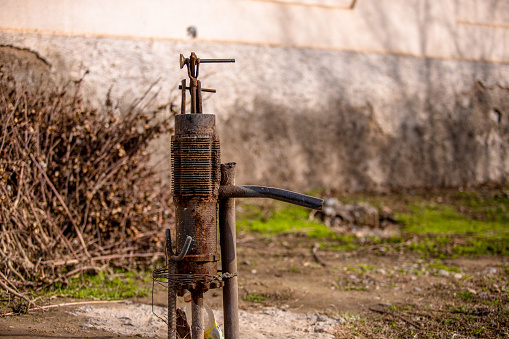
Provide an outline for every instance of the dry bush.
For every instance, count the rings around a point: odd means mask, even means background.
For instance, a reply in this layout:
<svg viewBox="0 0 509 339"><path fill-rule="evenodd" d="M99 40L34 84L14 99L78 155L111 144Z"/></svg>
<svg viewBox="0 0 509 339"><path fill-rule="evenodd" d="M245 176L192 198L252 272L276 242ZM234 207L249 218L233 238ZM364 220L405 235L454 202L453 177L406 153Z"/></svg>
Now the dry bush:
<svg viewBox="0 0 509 339"><path fill-rule="evenodd" d="M173 222L173 213L170 207L170 190L161 183L148 163L149 155L147 149L149 142L170 129L169 119L174 110L173 103L144 114L142 104L151 100L146 97L136 101L127 112L120 112L110 105L99 111L85 106L79 92L80 80L59 88L49 85L36 89L28 89L0 69L0 287L14 294L28 286L40 288L58 280L65 282L67 277L82 270L113 262L117 265L135 265L133 258L144 258L145 262L152 260L162 249L161 232ZM159 118L166 114L166 119Z"/></svg>

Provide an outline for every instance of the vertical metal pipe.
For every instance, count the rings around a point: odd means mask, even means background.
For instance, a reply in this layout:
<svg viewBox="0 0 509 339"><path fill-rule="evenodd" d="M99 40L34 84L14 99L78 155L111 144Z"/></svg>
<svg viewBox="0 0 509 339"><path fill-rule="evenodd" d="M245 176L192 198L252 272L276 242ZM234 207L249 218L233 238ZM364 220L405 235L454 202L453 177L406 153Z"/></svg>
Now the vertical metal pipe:
<svg viewBox="0 0 509 339"><path fill-rule="evenodd" d="M176 315L177 301L175 288L173 283L168 278L168 339L176 339ZM175 276L176 270L176 263L170 259L168 267L168 273L169 277Z"/></svg>
<svg viewBox="0 0 509 339"><path fill-rule="evenodd" d="M203 316L204 312L203 303L203 292L199 291L191 291L192 299L192 326L191 330L193 339L199 339L204 338L204 321Z"/></svg>
<svg viewBox="0 0 509 339"><path fill-rule="evenodd" d="M199 79L197 82L197 113L203 113L202 108L202 95L201 82Z"/></svg>
<svg viewBox="0 0 509 339"><path fill-rule="evenodd" d="M185 114L186 104L186 81L184 78L181 83L182 90L181 101L181 114Z"/></svg>
<svg viewBox="0 0 509 339"><path fill-rule="evenodd" d="M173 254L170 229L166 229L166 256L167 260L166 264L168 268L168 328L168 339L176 339L176 308L177 302L176 295L175 286L172 280L175 276L176 272L176 262L171 260Z"/></svg>
<svg viewBox="0 0 509 339"><path fill-rule="evenodd" d="M196 78L191 78L190 80L190 84L191 104L191 113L193 114L197 113L197 82Z"/></svg>
<svg viewBox="0 0 509 339"><path fill-rule="evenodd" d="M239 339L239 333L238 298L238 279L236 275L237 271L236 242L235 202L235 198L226 198L219 201L219 218L220 238L222 265L222 273L229 273L235 275L224 280L223 295L223 309L224 319L225 339ZM236 163L221 164L221 186L231 186L235 185L235 169Z"/></svg>

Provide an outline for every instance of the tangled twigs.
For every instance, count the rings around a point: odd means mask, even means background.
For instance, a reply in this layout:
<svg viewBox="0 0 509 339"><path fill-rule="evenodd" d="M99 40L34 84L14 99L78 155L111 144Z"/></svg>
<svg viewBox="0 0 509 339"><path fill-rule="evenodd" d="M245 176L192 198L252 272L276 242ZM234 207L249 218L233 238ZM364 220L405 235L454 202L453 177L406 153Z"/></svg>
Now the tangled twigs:
<svg viewBox="0 0 509 339"><path fill-rule="evenodd" d="M89 254L81 232L75 222L65 202L52 183L33 155L21 139L16 129L13 129L19 142L23 147L26 151L33 163L38 169L44 178L46 182L60 203L62 207L66 213L74 227L75 231L86 254L90 259L90 254ZM18 190L18 196L20 191L22 190ZM14 205L17 205L17 200ZM72 253L75 255L75 252Z"/></svg>
<svg viewBox="0 0 509 339"><path fill-rule="evenodd" d="M109 303L107 304L116 303L124 303L127 301L125 300L102 300L98 301L93 301L75 302L58 304L42 306L34 308L33 310L42 310L52 308L57 308L62 307L73 306L82 305L97 304L102 303L100 304ZM17 314L15 312L11 312L11 313L2 314L2 316L9 316Z"/></svg>
<svg viewBox="0 0 509 339"><path fill-rule="evenodd" d="M27 297L6 285L1 279L0 281L0 287L1 287L5 290L13 295L25 300L26 301L30 304L31 302Z"/></svg>
<svg viewBox="0 0 509 339"><path fill-rule="evenodd" d="M21 291L27 286L39 288L53 282L66 280L69 272L81 272L97 268L98 263L132 267L153 261L163 250L163 237L158 238L158 233L171 226L173 218L172 209L167 205L170 200L170 191L156 176L148 161L150 156L147 150L149 143L171 129L169 122L174 109L172 104L146 112L150 105L150 89L125 112L109 105L102 112L85 106L79 94L80 80L61 89L48 85L35 89L29 89L0 71L0 273L0 295L3 291L29 301Z"/></svg>

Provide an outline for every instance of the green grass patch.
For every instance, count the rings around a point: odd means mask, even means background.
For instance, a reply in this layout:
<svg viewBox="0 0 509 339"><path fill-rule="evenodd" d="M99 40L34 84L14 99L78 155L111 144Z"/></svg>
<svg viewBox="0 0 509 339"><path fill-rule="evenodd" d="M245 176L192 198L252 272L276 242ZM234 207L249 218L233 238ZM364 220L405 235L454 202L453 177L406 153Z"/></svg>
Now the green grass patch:
<svg viewBox="0 0 509 339"><path fill-rule="evenodd" d="M359 248L362 244L360 242L358 237L354 235L337 235L330 237L332 241L325 241L320 244L322 248L330 250L336 250L334 251L344 252L352 250Z"/></svg>
<svg viewBox="0 0 509 339"><path fill-rule="evenodd" d="M416 307L413 305L392 305L388 307L388 309L394 312L402 312L411 311Z"/></svg>
<svg viewBox="0 0 509 339"><path fill-rule="evenodd" d="M72 298L102 300L116 300L134 297L141 297L146 296L150 293L150 289L146 288L138 287L137 283L148 281L149 273L142 274L130 271L118 271L113 274L101 271L95 274L85 274L81 277L71 278L67 286L60 282L56 282L51 288L46 291L48 296L57 295L64 295Z"/></svg>
<svg viewBox="0 0 509 339"><path fill-rule="evenodd" d="M373 236L358 237L351 234L338 234L320 222L309 220L309 209L280 202L268 200L254 204L239 204L237 213L238 217L238 227L240 231L257 233L265 237L273 237L277 234L296 232L315 238L324 239L320 245L325 249L344 252L354 250L362 246L404 243L413 238L413 242L402 247L390 246L381 250L392 250L399 251L403 249L419 252L424 256L430 256L443 259L447 257L487 255L509 255L509 198L503 189L480 190L471 192L449 191L424 195L414 194L400 194L376 196L344 196L339 199L344 203L359 201L366 201L376 206L391 206L397 221L401 223L401 235L388 238Z"/></svg>
<svg viewBox="0 0 509 339"><path fill-rule="evenodd" d="M489 300L487 301L483 301L482 303L486 305L491 306L497 307L502 305L502 301L500 300Z"/></svg>
<svg viewBox="0 0 509 339"><path fill-rule="evenodd" d="M447 204L439 204L431 200L416 196L406 207L404 212L396 213L398 219L404 225L402 230L408 234L421 235L408 248L427 255L429 254L437 257L448 256L465 256L491 254L500 255L509 255L509 199L504 195L494 193L492 197L484 197L475 192L457 192L450 197Z"/></svg>
<svg viewBox="0 0 509 339"><path fill-rule="evenodd" d="M483 195L476 192L458 192L451 197L451 204L462 206L468 209L469 214L488 220L494 220L502 223L509 224L509 196L506 191L496 191L488 195Z"/></svg>
<svg viewBox="0 0 509 339"><path fill-rule="evenodd" d="M459 267L451 265L451 266L444 265L443 263L439 261L432 262L429 266L438 270L442 269L449 272L457 273L461 273L461 269Z"/></svg>
<svg viewBox="0 0 509 339"><path fill-rule="evenodd" d="M263 303L263 302L267 301L267 297L261 294L259 294L255 292L251 292L247 294L244 299L249 302Z"/></svg>
<svg viewBox="0 0 509 339"><path fill-rule="evenodd" d="M450 306L448 311L454 314L469 314L473 312L473 309L470 307L466 305L459 305L455 306Z"/></svg>
<svg viewBox="0 0 509 339"><path fill-rule="evenodd" d="M360 271L365 272L370 271L376 268L374 267L376 266L369 264L359 264L357 266L362 270Z"/></svg>
<svg viewBox="0 0 509 339"><path fill-rule="evenodd" d="M474 236L466 241L466 244L453 244L453 253L459 255L474 255L493 254L506 256L509 255L509 238L507 235L493 236Z"/></svg>
<svg viewBox="0 0 509 339"><path fill-rule="evenodd" d="M291 205L276 201L272 201L265 204L243 204L237 216L239 216L237 226L242 231L255 232L265 234L273 234L297 231L304 233L310 237L315 238L335 238L336 234L325 225L318 222L309 220L309 216L310 210L303 207Z"/></svg>
<svg viewBox="0 0 509 339"><path fill-rule="evenodd" d="M475 294L469 291L459 291L458 293L457 291L457 296L464 300L469 301L467 300L472 300L475 296Z"/></svg>
<svg viewBox="0 0 509 339"><path fill-rule="evenodd" d="M410 212L397 214L397 219L403 222L405 231L417 233L469 233L492 232L503 233L506 237L509 233L509 218L502 215L490 215L493 219L480 220L459 212L453 206L424 201L419 202L408 205Z"/></svg>

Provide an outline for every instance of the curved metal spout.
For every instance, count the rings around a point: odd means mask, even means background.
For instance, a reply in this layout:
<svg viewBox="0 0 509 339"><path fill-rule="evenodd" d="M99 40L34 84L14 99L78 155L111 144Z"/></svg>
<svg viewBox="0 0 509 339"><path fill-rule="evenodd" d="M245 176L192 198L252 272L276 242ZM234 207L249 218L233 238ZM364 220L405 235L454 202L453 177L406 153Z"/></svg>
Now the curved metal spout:
<svg viewBox="0 0 509 339"><path fill-rule="evenodd" d="M219 198L245 198L249 197L258 198L270 198L301 206L319 210L321 210L323 205L323 199L317 198L302 194L277 188L258 186L235 186L220 186L219 191Z"/></svg>
<svg viewBox="0 0 509 339"><path fill-rule="evenodd" d="M192 237L191 236L187 236L183 247L181 253L180 251L179 255L175 255L171 256L171 260L176 261L180 261L184 258L188 251L190 247L192 241Z"/></svg>

